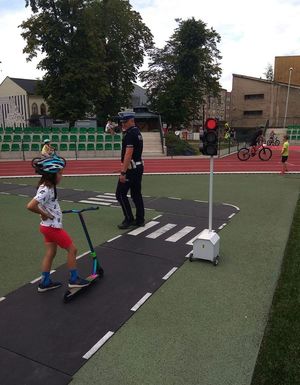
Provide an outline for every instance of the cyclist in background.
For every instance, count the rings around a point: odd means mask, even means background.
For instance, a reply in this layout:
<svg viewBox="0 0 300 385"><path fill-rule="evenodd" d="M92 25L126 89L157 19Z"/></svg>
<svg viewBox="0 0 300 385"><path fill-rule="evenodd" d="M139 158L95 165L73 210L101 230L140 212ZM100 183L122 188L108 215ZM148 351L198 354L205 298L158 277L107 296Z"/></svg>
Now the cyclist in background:
<svg viewBox="0 0 300 385"><path fill-rule="evenodd" d="M49 157L53 155L55 151L55 148L51 146L51 142L50 139L45 139L44 141L44 145L42 149L42 152L41 152L44 157Z"/></svg>
<svg viewBox="0 0 300 385"><path fill-rule="evenodd" d="M251 139L250 146L250 150L251 156L254 156L256 152L256 147L263 142L263 131L262 129L258 129L253 135Z"/></svg>

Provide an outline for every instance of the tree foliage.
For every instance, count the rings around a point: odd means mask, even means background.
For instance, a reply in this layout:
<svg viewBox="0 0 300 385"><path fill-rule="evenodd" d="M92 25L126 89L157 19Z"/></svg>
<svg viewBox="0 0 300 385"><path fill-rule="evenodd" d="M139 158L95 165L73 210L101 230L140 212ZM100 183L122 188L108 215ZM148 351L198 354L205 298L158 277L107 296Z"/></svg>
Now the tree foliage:
<svg viewBox="0 0 300 385"><path fill-rule="evenodd" d="M269 63L266 68L264 74L265 78L270 81L273 81L274 79L274 73L273 66Z"/></svg>
<svg viewBox="0 0 300 385"><path fill-rule="evenodd" d="M157 48L151 49L149 69L141 74L141 78L147 86L150 101L152 108L160 112L167 123L177 126L182 123L188 123L195 119L199 119L202 113L201 108L204 102L205 96L217 96L220 90L219 80L221 75L221 70L219 62L221 58L217 45L220 41L220 36L213 28L208 28L203 21L192 18L187 20L177 20L178 26L168 42L162 49Z"/></svg>
<svg viewBox="0 0 300 385"><path fill-rule="evenodd" d="M96 114L101 117L110 114L114 114L123 106L127 106L139 68L142 64L145 52L152 47L152 34L143 22L139 13L133 10L128 0L26 0L26 6L30 6L33 13L31 17L22 23L22 35L26 42L25 52L30 61L41 52L42 58L37 66L46 72L40 84L40 89L50 108L51 114L56 117L74 121L85 117L87 113Z"/></svg>

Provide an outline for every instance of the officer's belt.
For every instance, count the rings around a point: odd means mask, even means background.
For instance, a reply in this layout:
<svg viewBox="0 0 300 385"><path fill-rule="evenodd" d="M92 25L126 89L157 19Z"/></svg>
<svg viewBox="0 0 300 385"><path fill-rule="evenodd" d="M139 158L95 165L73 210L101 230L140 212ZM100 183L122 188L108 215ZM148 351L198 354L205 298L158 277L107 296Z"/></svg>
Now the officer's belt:
<svg viewBox="0 0 300 385"><path fill-rule="evenodd" d="M144 163L145 162L141 161L136 162L132 160L131 161L129 165L128 169L136 169L138 165L139 166L144 165Z"/></svg>

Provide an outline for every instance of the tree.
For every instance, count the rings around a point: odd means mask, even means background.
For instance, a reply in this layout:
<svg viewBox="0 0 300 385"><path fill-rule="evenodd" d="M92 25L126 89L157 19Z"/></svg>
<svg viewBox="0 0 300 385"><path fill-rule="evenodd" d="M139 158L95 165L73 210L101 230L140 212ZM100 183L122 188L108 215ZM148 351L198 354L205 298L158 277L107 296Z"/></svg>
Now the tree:
<svg viewBox="0 0 300 385"><path fill-rule="evenodd" d="M127 0L27 0L26 5L31 7L33 14L30 18L22 23L22 35L27 44L24 50L30 60L40 52L44 56L37 66L46 72L39 85L40 91L48 104L52 115L58 118L67 119L72 123L76 120L84 118L88 113L103 116L116 113L121 106L126 106L133 87L132 83L136 79L138 68L142 63L145 50L151 47L152 41L152 34L144 24L139 14L133 10Z"/></svg>
<svg viewBox="0 0 300 385"><path fill-rule="evenodd" d="M219 62L221 58L217 45L220 41L220 36L213 28L209 29L203 21L192 18L184 21L179 19L177 28L163 49L156 48L151 51L149 69L141 74L141 79L147 85L149 98L152 108L160 112L167 123L177 126L183 123L188 123L193 120L200 118L205 96L218 96L220 89L219 81L221 73Z"/></svg>
<svg viewBox="0 0 300 385"><path fill-rule="evenodd" d="M274 80L274 73L273 66L269 63L266 68L265 71L264 75L267 80L272 81Z"/></svg>

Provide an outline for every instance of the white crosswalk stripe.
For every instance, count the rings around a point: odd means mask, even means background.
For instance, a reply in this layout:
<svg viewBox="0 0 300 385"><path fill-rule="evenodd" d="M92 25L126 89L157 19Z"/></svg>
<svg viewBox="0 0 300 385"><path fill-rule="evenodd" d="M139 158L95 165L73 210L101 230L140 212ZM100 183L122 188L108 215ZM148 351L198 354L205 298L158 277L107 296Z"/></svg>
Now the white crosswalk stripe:
<svg viewBox="0 0 300 385"><path fill-rule="evenodd" d="M100 201L84 200L80 200L79 203L91 204L103 206L111 206L112 204L112 203Z"/></svg>
<svg viewBox="0 0 300 385"><path fill-rule="evenodd" d="M159 237L172 229L178 225L175 224L168 224L160 228L154 232L148 235L147 238L154 239L155 239Z"/></svg>
<svg viewBox="0 0 300 385"><path fill-rule="evenodd" d="M161 222L153 221L149 221L145 226L141 227L138 228L128 233L129 235L136 236L142 233L155 226L159 224Z"/></svg>
<svg viewBox="0 0 300 385"><path fill-rule="evenodd" d="M166 241L175 243L176 242L182 238L184 237L195 229L196 228L191 226L187 226L185 227L176 233L174 234L170 237L166 239Z"/></svg>
<svg viewBox="0 0 300 385"><path fill-rule="evenodd" d="M101 195L97 195L97 198L100 198L104 200L111 201L115 203L117 203L117 201L113 196Z"/></svg>

